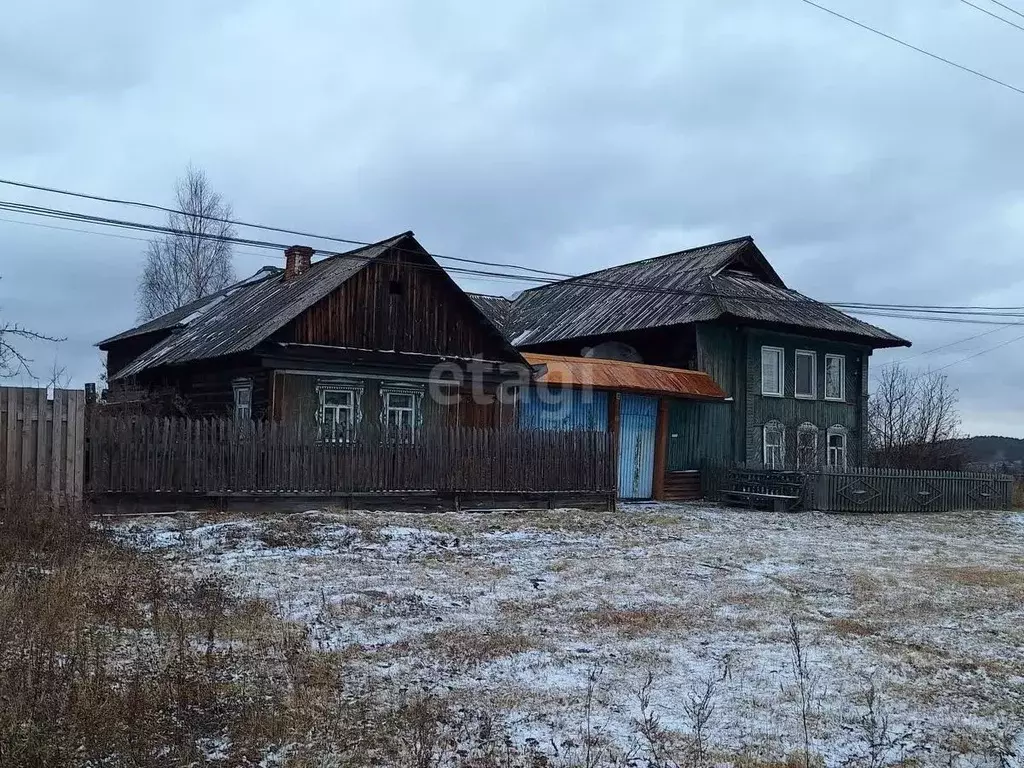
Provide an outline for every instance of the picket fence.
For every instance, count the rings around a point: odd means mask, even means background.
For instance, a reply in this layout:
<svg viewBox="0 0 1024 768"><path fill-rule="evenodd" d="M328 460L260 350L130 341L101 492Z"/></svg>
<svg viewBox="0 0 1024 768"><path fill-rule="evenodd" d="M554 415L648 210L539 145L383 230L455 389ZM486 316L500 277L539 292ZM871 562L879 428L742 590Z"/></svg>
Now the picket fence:
<svg viewBox="0 0 1024 768"><path fill-rule="evenodd" d="M840 512L906 512L1004 509L1012 506L1014 482L1013 476L984 473L895 469L887 468L823 468L812 472L775 472L758 469L767 487L771 486L773 476L777 476L780 483L792 482L794 477L800 478L802 496L798 508L812 510ZM702 467L702 488L706 499L721 500L723 491L730 487L737 468L718 465Z"/></svg>
<svg viewBox="0 0 1024 768"><path fill-rule="evenodd" d="M98 416L90 424L90 490L99 494L182 493L240 495L331 495L422 491L438 493L557 493L615 494L614 449L608 434L595 432L551 432L457 428L417 431L413 439L367 430L348 442L324 442L276 423L256 420L240 427L229 420Z"/></svg>

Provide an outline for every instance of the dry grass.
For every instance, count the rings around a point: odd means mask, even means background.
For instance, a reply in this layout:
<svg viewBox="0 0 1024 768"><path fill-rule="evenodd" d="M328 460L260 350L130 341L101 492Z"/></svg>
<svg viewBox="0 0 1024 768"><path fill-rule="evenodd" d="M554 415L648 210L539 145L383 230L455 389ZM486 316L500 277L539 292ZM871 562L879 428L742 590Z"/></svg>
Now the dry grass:
<svg viewBox="0 0 1024 768"><path fill-rule="evenodd" d="M861 638L873 636L878 634L880 630L874 625L862 622L858 620L849 618L830 619L828 625L832 631L840 637L849 638Z"/></svg>
<svg viewBox="0 0 1024 768"><path fill-rule="evenodd" d="M667 631L687 631L698 628L709 620L708 613L694 609L686 609L656 604L652 604L629 608L618 608L611 606L602 606L598 608L577 613L576 621L581 628L589 630L605 630L614 631L627 638L632 638Z"/></svg>
<svg viewBox="0 0 1024 768"><path fill-rule="evenodd" d="M1013 569L976 566L967 567L938 567L930 569L931 573L942 582L970 588L1024 588L1024 568Z"/></svg>

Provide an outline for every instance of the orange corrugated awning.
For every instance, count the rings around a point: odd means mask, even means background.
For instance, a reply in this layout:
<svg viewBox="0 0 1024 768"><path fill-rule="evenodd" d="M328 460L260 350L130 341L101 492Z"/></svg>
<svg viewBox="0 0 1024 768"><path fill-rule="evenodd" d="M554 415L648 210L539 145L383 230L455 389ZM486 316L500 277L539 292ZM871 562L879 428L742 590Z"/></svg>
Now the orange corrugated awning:
<svg viewBox="0 0 1024 768"><path fill-rule="evenodd" d="M685 398L712 400L725 400L728 396L707 373L682 369L605 359L539 354L523 352L523 356L531 366L545 366L545 370L534 378L536 382L545 384L664 395Z"/></svg>

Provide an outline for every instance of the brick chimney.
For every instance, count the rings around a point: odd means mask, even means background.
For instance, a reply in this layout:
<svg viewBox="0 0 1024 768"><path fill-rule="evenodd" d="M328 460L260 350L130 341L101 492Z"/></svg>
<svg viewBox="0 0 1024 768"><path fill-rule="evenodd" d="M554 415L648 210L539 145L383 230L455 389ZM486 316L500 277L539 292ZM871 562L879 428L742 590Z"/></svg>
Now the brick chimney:
<svg viewBox="0 0 1024 768"><path fill-rule="evenodd" d="M285 251L285 266L284 279L289 280L299 276L306 272L310 268L312 256L314 252L313 248L306 246L295 245L288 247Z"/></svg>

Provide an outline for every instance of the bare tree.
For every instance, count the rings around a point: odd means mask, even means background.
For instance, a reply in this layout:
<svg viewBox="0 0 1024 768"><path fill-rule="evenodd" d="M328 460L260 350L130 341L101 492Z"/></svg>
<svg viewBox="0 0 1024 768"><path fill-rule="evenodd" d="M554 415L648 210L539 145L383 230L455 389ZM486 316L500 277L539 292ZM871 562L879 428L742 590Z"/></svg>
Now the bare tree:
<svg viewBox="0 0 1024 768"><path fill-rule="evenodd" d="M162 235L150 241L138 290L138 316L143 321L151 319L222 289L234 281L230 238L235 236L235 229L228 221L232 216L231 206L212 189L204 172L190 165L176 184L176 212L168 214L168 226L174 233Z"/></svg>
<svg viewBox="0 0 1024 768"><path fill-rule="evenodd" d="M955 441L959 436L958 391L951 387L946 376L937 372L914 374L898 363L882 369L876 388L868 401L868 438L874 463L890 467L923 469L934 468L955 469L962 457Z"/></svg>
<svg viewBox="0 0 1024 768"><path fill-rule="evenodd" d="M8 378L23 374L33 376L29 364L33 361L21 351L19 342L45 341L50 342L59 342L64 340L36 332L18 324L7 321L0 321L0 378Z"/></svg>

